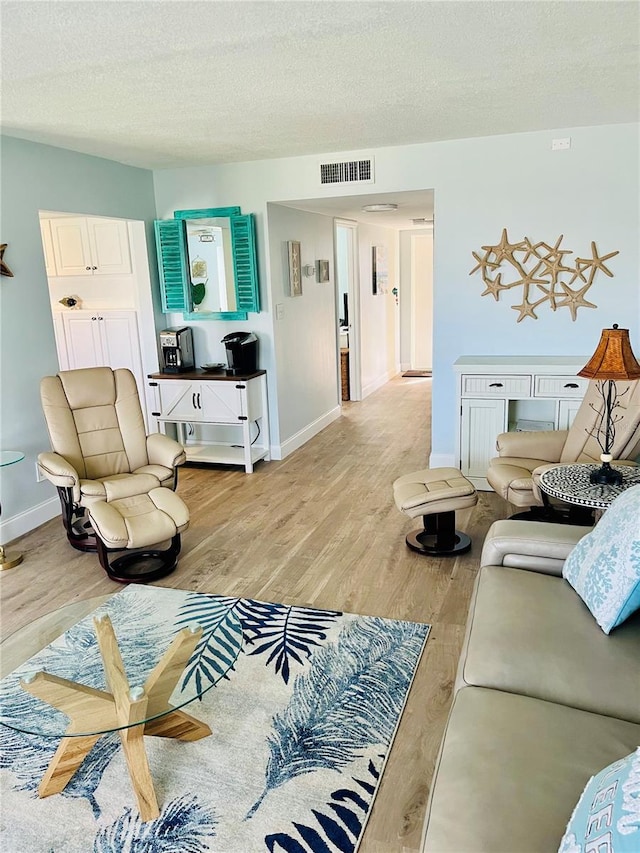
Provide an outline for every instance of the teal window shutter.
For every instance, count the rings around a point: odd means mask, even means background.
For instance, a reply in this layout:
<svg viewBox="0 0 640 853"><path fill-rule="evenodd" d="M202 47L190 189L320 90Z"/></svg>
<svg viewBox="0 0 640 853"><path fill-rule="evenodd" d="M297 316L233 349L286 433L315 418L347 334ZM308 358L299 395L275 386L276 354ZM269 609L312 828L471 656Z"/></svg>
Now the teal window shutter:
<svg viewBox="0 0 640 853"><path fill-rule="evenodd" d="M254 219L253 214L230 216L231 231L238 311L253 312L259 312L259 296Z"/></svg>
<svg viewBox="0 0 640 853"><path fill-rule="evenodd" d="M189 295L186 288L190 280L187 274L184 241L184 226L182 220L158 220L154 222L162 304L163 312L183 312L191 310Z"/></svg>

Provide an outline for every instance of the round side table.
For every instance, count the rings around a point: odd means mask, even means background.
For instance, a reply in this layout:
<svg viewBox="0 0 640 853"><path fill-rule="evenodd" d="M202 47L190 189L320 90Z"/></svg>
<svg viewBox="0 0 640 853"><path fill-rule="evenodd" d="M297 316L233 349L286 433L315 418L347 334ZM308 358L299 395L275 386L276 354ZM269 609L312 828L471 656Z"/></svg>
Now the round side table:
<svg viewBox="0 0 640 853"><path fill-rule="evenodd" d="M10 569L20 564L23 559L23 555L16 553L6 553L2 545L0 545L0 571ZM12 465L21 461L25 458L25 454L19 451L3 451L0 451L0 468L6 467ZM1 505L0 507L0 515L1 513Z"/></svg>
<svg viewBox="0 0 640 853"><path fill-rule="evenodd" d="M559 465L546 471L541 475L539 484L542 491L551 496L568 503L579 506L588 507L596 511L596 519L609 506L616 497L629 487L640 484L640 467L628 466L613 466L622 474L622 484L613 485L593 484L589 478L592 471L601 466L594 464L579 463L575 464Z"/></svg>

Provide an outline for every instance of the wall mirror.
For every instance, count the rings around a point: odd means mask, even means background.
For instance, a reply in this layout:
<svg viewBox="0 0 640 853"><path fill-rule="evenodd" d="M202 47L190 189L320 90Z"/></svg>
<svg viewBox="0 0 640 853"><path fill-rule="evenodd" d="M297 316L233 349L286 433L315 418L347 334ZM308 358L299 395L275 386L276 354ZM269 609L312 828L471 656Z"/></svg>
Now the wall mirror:
<svg viewBox="0 0 640 853"><path fill-rule="evenodd" d="M173 220L156 220L155 227L163 311L168 312L182 312L185 320L202 320L211 319L234 320L247 319L248 311L259 312L259 297L255 241L255 224L252 214L242 215L238 207L175 211Z"/></svg>

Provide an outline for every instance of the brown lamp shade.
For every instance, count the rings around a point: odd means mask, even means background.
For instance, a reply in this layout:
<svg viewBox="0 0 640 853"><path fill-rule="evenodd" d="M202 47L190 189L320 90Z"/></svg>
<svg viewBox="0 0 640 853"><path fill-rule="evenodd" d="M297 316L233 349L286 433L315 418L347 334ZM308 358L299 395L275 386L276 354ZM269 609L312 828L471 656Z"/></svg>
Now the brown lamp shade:
<svg viewBox="0 0 640 853"><path fill-rule="evenodd" d="M585 367L577 374L590 379L611 380L631 380L640 379L640 366L633 353L630 342L628 329L619 329L616 323L612 329L603 329L598 346L594 354Z"/></svg>

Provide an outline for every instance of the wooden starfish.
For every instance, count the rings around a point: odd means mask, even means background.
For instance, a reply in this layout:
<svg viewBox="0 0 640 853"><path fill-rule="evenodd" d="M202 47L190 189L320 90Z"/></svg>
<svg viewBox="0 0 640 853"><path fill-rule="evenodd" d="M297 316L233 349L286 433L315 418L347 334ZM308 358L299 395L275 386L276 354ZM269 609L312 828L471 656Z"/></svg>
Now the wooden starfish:
<svg viewBox="0 0 640 853"><path fill-rule="evenodd" d="M0 274L9 277L15 276L8 266L4 261L3 256L8 244L0 244Z"/></svg>
<svg viewBox="0 0 640 853"><path fill-rule="evenodd" d="M565 298L561 301L557 302L557 307L568 307L571 313L573 322L577 319L577 309L580 307L586 307L597 308L595 304L591 303L584 298L584 295L590 287L592 283L588 283L578 290L574 291L564 283L560 284L565 293Z"/></svg>
<svg viewBox="0 0 640 853"><path fill-rule="evenodd" d="M523 241L513 244L509 243L507 229L503 227L501 239L497 245L485 246L480 247L487 252L492 252L495 256L495 260L499 265L505 258L517 264L513 256L514 251L526 251L527 247Z"/></svg>
<svg viewBox="0 0 640 853"><path fill-rule="evenodd" d="M599 256L597 250L595 242L591 242L592 259L584 259L580 258L576 259L576 267L581 264L584 269L591 267L594 273L598 269L605 273L608 277L613 277L614 274L605 266L604 262L620 253L619 251L615 251L603 256Z"/></svg>
<svg viewBox="0 0 640 853"><path fill-rule="evenodd" d="M482 270L483 276L488 268L496 269L500 265L497 263L489 260L491 253L490 251L486 251L484 257L481 258L475 251L471 253L475 259L479 263L470 271L469 276L479 270Z"/></svg>
<svg viewBox="0 0 640 853"><path fill-rule="evenodd" d="M524 296L522 303L518 305L511 306L511 309L520 312L516 322L520 323L525 317L529 316L535 319L539 319L535 313L534 309L545 300L544 298L534 303L529 302L527 297Z"/></svg>
<svg viewBox="0 0 640 853"><path fill-rule="evenodd" d="M501 283L502 273L498 273L494 281L487 276L483 276L483 280L486 286L485 290L481 294L481 296L488 295L492 295L496 301L499 301L499 295L502 290L508 289L508 286Z"/></svg>

